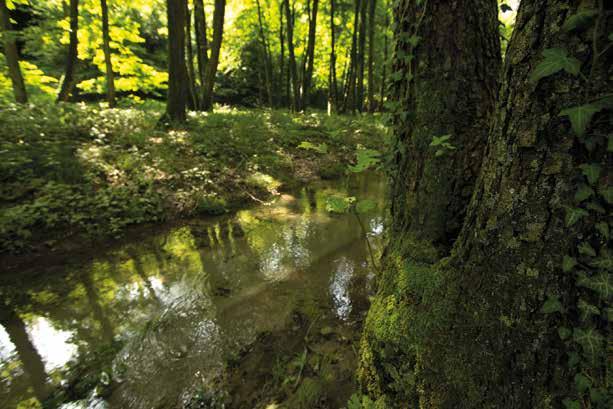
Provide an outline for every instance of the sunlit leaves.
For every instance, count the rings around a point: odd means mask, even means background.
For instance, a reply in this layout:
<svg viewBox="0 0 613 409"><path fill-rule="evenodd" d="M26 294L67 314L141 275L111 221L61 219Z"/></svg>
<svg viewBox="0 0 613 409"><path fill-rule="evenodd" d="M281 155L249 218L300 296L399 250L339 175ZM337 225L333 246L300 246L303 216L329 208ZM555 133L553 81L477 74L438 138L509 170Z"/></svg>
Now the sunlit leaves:
<svg viewBox="0 0 613 409"><path fill-rule="evenodd" d="M331 195L326 198L326 211L333 213L347 213L350 209L352 205L357 199L354 197L347 197L335 195Z"/></svg>
<svg viewBox="0 0 613 409"><path fill-rule="evenodd" d="M444 155L447 151L456 149L456 147L452 144L449 141L452 135L450 134L439 136L433 136L432 141L430 144L431 147L439 148L436 151L435 156L438 157Z"/></svg>
<svg viewBox="0 0 613 409"><path fill-rule="evenodd" d="M581 30L587 28L592 22L597 15L599 11L591 9L586 10L581 10L567 18L565 22L562 27L563 30L568 32L575 30Z"/></svg>
<svg viewBox="0 0 613 409"><path fill-rule="evenodd" d="M578 75L581 65L580 61L573 57L568 55L568 53L565 49L557 48L552 48L543 50L543 55L544 59L537 65L530 76L531 82L536 82L543 78L547 77L563 70L572 75Z"/></svg>
<svg viewBox="0 0 613 409"><path fill-rule="evenodd" d="M327 144L323 143L319 144L315 144L307 141L302 141L298 146L298 148L309 150L312 150L322 154L326 154L328 152L328 148Z"/></svg>
<svg viewBox="0 0 613 409"><path fill-rule="evenodd" d="M362 172L380 163L380 152L376 150L358 147L356 154L356 164L348 167L351 172L357 173Z"/></svg>

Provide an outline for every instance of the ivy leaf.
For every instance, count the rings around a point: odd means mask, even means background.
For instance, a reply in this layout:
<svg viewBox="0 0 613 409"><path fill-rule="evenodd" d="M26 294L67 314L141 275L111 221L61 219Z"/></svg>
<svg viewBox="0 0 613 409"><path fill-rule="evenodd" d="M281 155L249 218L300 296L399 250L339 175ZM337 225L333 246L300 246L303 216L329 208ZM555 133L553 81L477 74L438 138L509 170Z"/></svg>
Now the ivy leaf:
<svg viewBox="0 0 613 409"><path fill-rule="evenodd" d="M580 361L580 356L575 352L572 352L568 353L569 358L568 361L568 365L570 368L574 368Z"/></svg>
<svg viewBox="0 0 613 409"><path fill-rule="evenodd" d="M597 10L590 9L580 11L573 15L567 18L562 28L564 31L569 32L573 30L581 30L587 28L594 18L598 14Z"/></svg>
<svg viewBox="0 0 613 409"><path fill-rule="evenodd" d="M586 302L583 300L579 300L578 305L578 307L581 312L580 317L582 321L586 321L592 316L597 316L600 314L600 310L595 306Z"/></svg>
<svg viewBox="0 0 613 409"><path fill-rule="evenodd" d="M578 204L585 200L591 197L595 193L593 189L587 185L583 184L581 184L575 194L575 200Z"/></svg>
<svg viewBox="0 0 613 409"><path fill-rule="evenodd" d="M601 189L600 190L601 196L603 197L608 204L613 204L613 187L609 186L606 187Z"/></svg>
<svg viewBox="0 0 613 409"><path fill-rule="evenodd" d="M577 263L576 259L567 255L565 255L563 259L562 267L564 272L570 272L577 264Z"/></svg>
<svg viewBox="0 0 613 409"><path fill-rule="evenodd" d="M604 222L600 222L595 225L595 226L598 231L601 235L604 238L608 240L610 236L610 231L608 223Z"/></svg>
<svg viewBox="0 0 613 409"><path fill-rule="evenodd" d="M505 13L509 11L512 11L512 9L508 4L504 3L500 5L500 8L503 13Z"/></svg>
<svg viewBox="0 0 613 409"><path fill-rule="evenodd" d="M571 336L572 332L569 328L564 327L560 327L558 330L558 334L561 340L565 340Z"/></svg>
<svg viewBox="0 0 613 409"><path fill-rule="evenodd" d="M409 37L407 41L409 42L414 49L420 42L421 40L421 37L417 35L411 35L413 36Z"/></svg>
<svg viewBox="0 0 613 409"><path fill-rule="evenodd" d="M579 167L588 180L589 183L593 185L597 182L600 175L601 170L601 166L598 164L595 163L591 164L584 164L579 166Z"/></svg>
<svg viewBox="0 0 613 409"><path fill-rule="evenodd" d="M356 205L356 211L359 213L367 213L371 211L376 207L376 203L372 200L366 199L359 201Z"/></svg>
<svg viewBox="0 0 613 409"><path fill-rule="evenodd" d="M581 407L579 401L575 400L571 400L570 398L565 398L562 402L565 408L566 409L581 409Z"/></svg>
<svg viewBox="0 0 613 409"><path fill-rule="evenodd" d="M583 373L577 373L574 378L576 387L578 392L581 394L591 388L592 384L592 383L589 378L582 374Z"/></svg>
<svg viewBox="0 0 613 409"><path fill-rule="evenodd" d="M559 48L552 48L550 49L545 49L542 54L544 58L534 69L530 76L530 81L537 82L541 79L552 75L563 70L573 75L578 75L581 66L581 62L572 56L568 56L567 50Z"/></svg>
<svg viewBox="0 0 613 409"><path fill-rule="evenodd" d="M595 202L589 202L586 206L587 209L594 211L601 214L605 214L606 212L604 208L599 204Z"/></svg>
<svg viewBox="0 0 613 409"><path fill-rule="evenodd" d="M439 137L435 136L432 137L432 141L430 144L431 147L433 147L441 145L446 142L451 138L451 134L445 134L447 135L437 136Z"/></svg>
<svg viewBox="0 0 613 409"><path fill-rule="evenodd" d="M575 329L573 336L573 338L582 348L585 355L592 358L597 357L601 350L604 338L593 328L589 328L585 330L581 329Z"/></svg>
<svg viewBox="0 0 613 409"><path fill-rule="evenodd" d="M589 214L586 210L579 208L572 208L568 207L566 213L566 227L570 227L572 226L578 221L584 217L589 215Z"/></svg>
<svg viewBox="0 0 613 409"><path fill-rule="evenodd" d="M562 305L559 300L558 297L553 296L549 296L548 298L543 305L541 311L545 314L551 314L557 312L562 312Z"/></svg>
<svg viewBox="0 0 613 409"><path fill-rule="evenodd" d="M592 290L596 292L602 299L608 300L611 295L613 295L613 279L610 274L602 272L593 277L588 277L585 273L581 273L577 282L578 285Z"/></svg>
<svg viewBox="0 0 613 409"><path fill-rule="evenodd" d="M609 134L608 136L607 151L609 152L613 152L613 134Z"/></svg>
<svg viewBox="0 0 613 409"><path fill-rule="evenodd" d="M593 257L596 257L596 253L594 249L590 244L586 242L583 242L578 245L578 249L579 253L585 255Z"/></svg>
<svg viewBox="0 0 613 409"><path fill-rule="evenodd" d="M582 137L584 135L587 128L593 116L602 109L602 108L592 104L583 105L569 108L565 109L560 112L559 116L567 116L570 120L573 131L578 137Z"/></svg>

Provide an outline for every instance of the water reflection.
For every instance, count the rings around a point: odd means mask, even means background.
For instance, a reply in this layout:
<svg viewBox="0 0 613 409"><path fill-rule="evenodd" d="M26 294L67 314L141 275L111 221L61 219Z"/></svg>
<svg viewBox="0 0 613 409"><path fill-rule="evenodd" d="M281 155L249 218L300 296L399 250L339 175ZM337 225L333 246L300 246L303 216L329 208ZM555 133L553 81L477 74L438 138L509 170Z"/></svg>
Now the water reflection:
<svg viewBox="0 0 613 409"><path fill-rule="evenodd" d="M69 260L69 264L22 272L12 277L0 277L6 285L0 286L0 301L4 302L0 316L0 408L29 407L33 399L43 402L59 384L70 385L78 377L87 377L89 391L69 386L72 408L89 401L93 406L105 404L113 408L179 407L189 393L207 388L223 372L226 359L251 342L261 333L290 325L292 313L297 310L313 319L327 313L338 320L338 325L358 319L367 307L366 287L371 273L367 261L367 250L358 225L351 215L332 216L324 211L328 194L351 193L376 200L382 209L384 183L375 176L345 182L334 188L325 185L282 196L275 204L242 211L233 216L210 220L197 220L149 237L141 236L114 250L90 259ZM383 230L383 218L376 212L363 218L375 247ZM124 345L110 362L99 358L110 345ZM95 397L91 392L98 382L106 385L105 393ZM102 372L111 376L110 384L102 380Z"/></svg>

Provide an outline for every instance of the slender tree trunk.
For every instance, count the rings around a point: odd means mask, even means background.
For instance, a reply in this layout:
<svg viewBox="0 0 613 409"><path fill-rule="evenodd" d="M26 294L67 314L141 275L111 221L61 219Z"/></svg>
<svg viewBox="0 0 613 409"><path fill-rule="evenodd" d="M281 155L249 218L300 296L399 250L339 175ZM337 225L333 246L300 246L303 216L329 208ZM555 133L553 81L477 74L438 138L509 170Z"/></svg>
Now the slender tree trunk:
<svg viewBox="0 0 613 409"><path fill-rule="evenodd" d="M293 110L297 111L300 110L300 93L296 60L293 38L294 32L292 11L290 9L289 0L285 0L284 5L286 17L287 31L287 42L289 57L289 71L291 84L293 93L292 106Z"/></svg>
<svg viewBox="0 0 613 409"><path fill-rule="evenodd" d="M109 22L107 0L101 0L102 22L103 48L105 62L107 94L107 101L110 107L114 107L115 105L116 96L114 80L114 75L112 63L112 57L110 45Z"/></svg>
<svg viewBox="0 0 613 409"><path fill-rule="evenodd" d="M256 0L258 19L260 39L264 55L264 68L265 74L266 88L269 107L273 107L273 90L272 67L272 59L270 50L264 29L264 25L261 8L260 1Z"/></svg>
<svg viewBox="0 0 613 409"><path fill-rule="evenodd" d="M185 16L186 14L185 23L185 31L186 53L186 60L188 80L186 85L188 89L188 105L189 109L194 110L199 106L198 97L196 90L196 80L194 64L194 58L191 33L191 15L187 0L185 2Z"/></svg>
<svg viewBox="0 0 613 409"><path fill-rule="evenodd" d="M357 94L356 101L356 107L359 112L363 112L364 102L364 82L365 64L366 42L367 6L370 0L361 0L359 15L360 15L359 22L358 44L357 61L357 73L356 78L357 82L356 93Z"/></svg>
<svg viewBox="0 0 613 409"><path fill-rule="evenodd" d="M19 64L19 57L16 43L10 20L9 11L6 4L6 0L0 0L0 20L2 36L4 40L4 52L8 67L16 102L24 104L27 103L27 95L23 76Z"/></svg>
<svg viewBox="0 0 613 409"><path fill-rule="evenodd" d="M205 81L205 76L206 66L208 62L208 42L206 28L206 18L204 9L203 0L194 0L194 20L197 49L198 76L200 89L199 94L199 101L198 109L202 109L202 105L201 103L203 86Z"/></svg>
<svg viewBox="0 0 613 409"><path fill-rule="evenodd" d="M309 96L314 66L314 55L316 39L317 16L318 12L318 0L313 0L311 13L309 21L309 25L307 45L306 60L305 69L303 74L302 93L302 106L305 110L309 101Z"/></svg>
<svg viewBox="0 0 613 409"><path fill-rule="evenodd" d="M335 0L330 0L330 28L331 44L329 68L328 93L328 113L329 115L337 110L338 91L337 84L336 61L336 28L334 20L335 18Z"/></svg>
<svg viewBox="0 0 613 409"><path fill-rule="evenodd" d="M376 0L369 0L368 25L368 111L372 113L376 108L375 93L374 95L375 85L374 78L375 38L376 8Z"/></svg>
<svg viewBox="0 0 613 409"><path fill-rule="evenodd" d="M359 25L359 19L362 1L367 1L365 0L355 0L354 17L354 23L350 53L349 64L347 72L347 79L345 82L345 89L344 110L348 110L353 113L356 109L357 93L356 85L357 63L357 48Z"/></svg>
<svg viewBox="0 0 613 409"><path fill-rule="evenodd" d="M66 102L70 96L75 84L74 72L78 59L78 21L79 13L78 9L79 5L79 0L70 0L70 28L68 52L66 62L65 72L61 86L57 98L57 102Z"/></svg>
<svg viewBox="0 0 613 409"><path fill-rule="evenodd" d="M285 72L285 54L284 19L283 0L279 2L279 39L280 45L279 68L279 78L280 92L279 90L280 98L280 105L287 105L288 103L289 95Z"/></svg>
<svg viewBox="0 0 613 409"><path fill-rule="evenodd" d="M182 122L186 121L187 88L185 84L188 80L187 70L185 62L185 21L186 17L185 12L185 0L167 0L168 40L168 69L169 73L168 88L168 94L166 110L166 114L169 120L176 122Z"/></svg>
<svg viewBox="0 0 613 409"><path fill-rule="evenodd" d="M214 85L217 72L223 36L223 31L225 15L226 0L215 0L215 5L213 19L213 35L210 58L206 69L204 85L204 89L202 105L204 110L208 111L212 109Z"/></svg>

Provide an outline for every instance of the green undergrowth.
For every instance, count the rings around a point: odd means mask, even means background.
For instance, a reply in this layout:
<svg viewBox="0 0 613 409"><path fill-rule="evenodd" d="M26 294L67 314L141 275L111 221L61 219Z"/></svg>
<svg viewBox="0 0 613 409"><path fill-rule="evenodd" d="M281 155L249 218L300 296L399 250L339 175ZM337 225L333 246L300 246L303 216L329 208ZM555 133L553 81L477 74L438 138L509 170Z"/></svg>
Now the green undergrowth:
<svg viewBox="0 0 613 409"><path fill-rule="evenodd" d="M339 163L354 161L357 148L380 146L386 130L377 116L328 116L324 113L292 114L282 111L219 108L211 113L190 113L187 123L179 129L164 129L158 122L163 112L162 104L149 101L137 106L126 104L124 108L109 109L99 105L76 104L44 105L0 105L0 253L20 253L42 244L52 247L67 237L103 238L120 236L128 226L200 214L217 215L247 203L267 200L281 189L321 178L336 178L344 172ZM300 147L304 141L327 148L324 154Z"/></svg>

